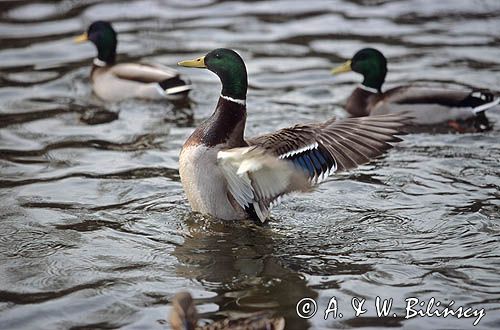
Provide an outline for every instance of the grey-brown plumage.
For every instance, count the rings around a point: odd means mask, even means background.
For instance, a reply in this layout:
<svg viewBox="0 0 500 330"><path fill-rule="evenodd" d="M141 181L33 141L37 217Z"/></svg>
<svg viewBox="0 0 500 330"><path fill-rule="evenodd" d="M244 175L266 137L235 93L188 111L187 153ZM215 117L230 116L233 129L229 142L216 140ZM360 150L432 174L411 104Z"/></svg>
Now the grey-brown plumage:
<svg viewBox="0 0 500 330"><path fill-rule="evenodd" d="M173 330L284 330L285 320L281 317L274 317L266 312L260 312L252 314L246 317L226 319L202 326L198 326L198 316L194 302L190 294L186 292L183 292L176 294L172 302L172 310L170 316L170 323Z"/></svg>
<svg viewBox="0 0 500 330"><path fill-rule="evenodd" d="M411 118L403 114L391 115L344 119L340 120L331 119L323 123L301 124L272 133L248 140L249 144L263 148L274 155L282 159L291 161L306 172L309 178L315 182L321 181L321 179L335 172L348 170L368 162L374 158L379 156L392 147L391 142L398 142L402 140L396 136Z"/></svg>
<svg viewBox="0 0 500 330"><path fill-rule="evenodd" d="M193 300L191 295L187 292L180 292L175 295L172 302L172 311L170 314L169 320L173 330L193 330L197 328L198 316L196 308Z"/></svg>

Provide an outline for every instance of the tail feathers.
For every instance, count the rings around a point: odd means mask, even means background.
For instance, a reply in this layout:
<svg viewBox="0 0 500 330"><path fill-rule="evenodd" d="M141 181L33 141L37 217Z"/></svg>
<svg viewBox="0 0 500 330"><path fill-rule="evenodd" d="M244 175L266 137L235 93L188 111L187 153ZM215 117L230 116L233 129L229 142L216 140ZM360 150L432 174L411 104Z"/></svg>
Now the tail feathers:
<svg viewBox="0 0 500 330"><path fill-rule="evenodd" d="M192 86L189 81L184 80L177 76L171 78L169 78L162 81L158 83L160 87L163 91L165 95L169 96L170 95L177 95L185 93L187 94L188 91L192 89Z"/></svg>
<svg viewBox="0 0 500 330"><path fill-rule="evenodd" d="M498 98L491 101L489 102L473 108L473 112L476 114L482 113L487 110L492 108L500 104L500 98Z"/></svg>
<svg viewBox="0 0 500 330"><path fill-rule="evenodd" d="M475 90L468 96L470 97L482 100L483 103L489 102L493 101L495 97L493 93L487 90Z"/></svg>
<svg viewBox="0 0 500 330"><path fill-rule="evenodd" d="M460 106L468 107L472 107L472 111L476 114L483 112L493 107L494 107L500 103L500 98L495 98L495 96L492 92L485 90L476 90L471 92L467 97L460 102Z"/></svg>
<svg viewBox="0 0 500 330"><path fill-rule="evenodd" d="M484 111L480 111L482 112L477 112L475 117L473 119L473 125L475 129L477 132L481 132L491 130L492 126L486 116Z"/></svg>
<svg viewBox="0 0 500 330"><path fill-rule="evenodd" d="M462 107L470 107L474 108L480 106L493 100L494 96L491 92L487 91L478 90L474 90L458 103L457 106Z"/></svg>

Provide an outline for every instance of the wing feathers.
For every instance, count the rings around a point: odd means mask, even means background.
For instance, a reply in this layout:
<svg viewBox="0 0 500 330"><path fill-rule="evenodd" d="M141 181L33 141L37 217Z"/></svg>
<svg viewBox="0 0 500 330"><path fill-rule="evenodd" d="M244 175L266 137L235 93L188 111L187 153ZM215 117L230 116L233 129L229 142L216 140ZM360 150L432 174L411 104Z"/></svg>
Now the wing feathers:
<svg viewBox="0 0 500 330"><path fill-rule="evenodd" d="M263 222L267 219L271 203L281 196L294 191L305 191L311 188L306 176L295 168L288 162L279 159L274 155L268 153L263 149L255 147L245 147L243 148L236 148L220 151L217 156L218 163L227 181L229 190L233 197L242 208L253 206L259 219Z"/></svg>
<svg viewBox="0 0 500 330"><path fill-rule="evenodd" d="M264 222L268 217L270 207L279 201L280 197L293 191L307 191L313 183L319 183L335 172L347 170L370 161L392 147L391 142L401 141L396 135L411 118L403 114L344 119L339 121L331 120L321 124L298 125L248 141L251 147L229 149L218 153L218 163L227 181L229 191L240 206L245 209L252 206L260 220Z"/></svg>
<svg viewBox="0 0 500 330"><path fill-rule="evenodd" d="M405 114L389 115L350 118L337 121L333 119L324 123L304 125L297 125L293 127L283 129L274 133L262 136L249 141L250 145L256 145L281 158L290 161L297 167L302 169L313 183L318 183L334 172L347 170L367 162L383 153L393 146L389 143L402 141L397 136L411 118Z"/></svg>
<svg viewBox="0 0 500 330"><path fill-rule="evenodd" d="M121 63L123 64L118 64L112 67L111 72L116 76L121 79L131 80L146 83L159 82L178 76L178 72L172 69L163 66L155 65L132 63Z"/></svg>

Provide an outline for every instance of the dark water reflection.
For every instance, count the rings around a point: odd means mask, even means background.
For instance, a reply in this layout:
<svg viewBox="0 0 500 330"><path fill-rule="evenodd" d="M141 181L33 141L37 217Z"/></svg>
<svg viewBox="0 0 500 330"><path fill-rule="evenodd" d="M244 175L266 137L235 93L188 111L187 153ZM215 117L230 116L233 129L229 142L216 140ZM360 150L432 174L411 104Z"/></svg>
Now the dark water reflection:
<svg viewBox="0 0 500 330"><path fill-rule="evenodd" d="M467 86L500 90L500 4L496 0L458 1L403 0L397 1L87 1L0 1L0 297L0 329L165 329L170 297L179 290L188 289L195 297L203 322L265 309L287 317L287 329L381 328L385 327L459 329L472 328L473 320L426 318L405 320L400 317L377 318L373 306L375 297L394 298L394 312L404 316L404 298L454 300L456 305L485 308L487 314L476 328L499 329L500 261L500 128L481 134L411 134L388 155L356 171L334 177L311 194L291 199L273 211L274 220L262 228L252 223L224 223L190 213L179 182L177 158L180 147L195 126L211 113L220 88L216 79L206 71L186 69L196 87L190 102L176 105L139 101L106 104L92 96L88 84L89 64L95 50L89 45L73 45L72 38L94 19L112 20L119 33L118 59L152 61L170 65L217 47L234 47L245 57L250 76L248 133L254 135L294 123L344 115L340 105L360 79L353 74L331 78L329 69L365 45L381 48L390 59L388 87L407 81L456 87ZM307 322L295 315L295 303L304 296L317 299L320 312ZM321 313L332 296L337 297L343 318L323 320ZM367 298L368 313L356 319L350 306L351 297ZM500 115L492 112L490 118L498 123Z"/></svg>
<svg viewBox="0 0 500 330"><path fill-rule="evenodd" d="M304 276L288 265L283 255L279 254L275 245L280 243L278 236L267 228L259 227L252 223L222 223L213 219L194 218L189 217L186 222L189 229L189 237L185 238L183 244L176 247L172 255L176 257L180 263L176 273L181 277L195 280L211 291L218 294L212 301L218 305L223 307L216 317L223 317L234 316L266 309L283 309L282 315L289 320L290 328L301 329L307 328L307 322L296 315L295 310L295 303L304 297L317 297L315 291L308 287Z"/></svg>

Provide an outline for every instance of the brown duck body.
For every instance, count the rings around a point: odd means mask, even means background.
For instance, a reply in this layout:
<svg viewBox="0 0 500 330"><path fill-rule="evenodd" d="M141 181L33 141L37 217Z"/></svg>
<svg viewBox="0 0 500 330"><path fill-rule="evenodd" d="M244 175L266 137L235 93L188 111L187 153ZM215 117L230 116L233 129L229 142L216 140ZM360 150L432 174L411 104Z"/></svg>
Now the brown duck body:
<svg viewBox="0 0 500 330"><path fill-rule="evenodd" d="M215 322L205 326L194 328L197 330L283 330L285 325L285 320L281 317L271 317L268 313L262 312L260 313L256 313L243 318L237 318L227 319Z"/></svg>
<svg viewBox="0 0 500 330"><path fill-rule="evenodd" d="M172 303L172 310L170 314L170 324L174 330L283 330L285 325L285 320L281 317L274 317L266 312L257 312L246 317L236 318L230 318L214 322L204 326L198 326L198 314L193 299L189 293L185 292L180 292L174 296Z"/></svg>

